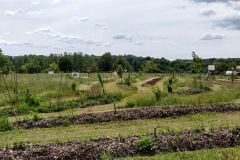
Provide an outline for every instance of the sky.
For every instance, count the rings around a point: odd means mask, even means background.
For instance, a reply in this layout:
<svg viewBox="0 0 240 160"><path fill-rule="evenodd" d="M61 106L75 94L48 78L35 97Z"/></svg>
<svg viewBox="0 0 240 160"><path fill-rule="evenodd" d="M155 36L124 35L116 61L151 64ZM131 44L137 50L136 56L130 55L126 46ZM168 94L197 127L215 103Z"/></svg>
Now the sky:
<svg viewBox="0 0 240 160"><path fill-rule="evenodd" d="M13 56L29 54L44 55L48 55L52 53L76 52L80 52L88 54L101 55L106 52L110 52L114 55L119 55L130 54L144 57L148 56L158 58L165 58L170 60L179 59L192 59L191 54L193 50L200 58L240 58L240 0L0 0L0 47L4 54Z"/></svg>

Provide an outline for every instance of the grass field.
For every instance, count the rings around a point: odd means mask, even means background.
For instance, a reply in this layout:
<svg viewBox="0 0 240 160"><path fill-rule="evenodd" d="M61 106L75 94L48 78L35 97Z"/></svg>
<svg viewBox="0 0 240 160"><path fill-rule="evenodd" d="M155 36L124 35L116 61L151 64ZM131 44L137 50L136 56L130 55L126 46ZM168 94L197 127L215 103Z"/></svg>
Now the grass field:
<svg viewBox="0 0 240 160"><path fill-rule="evenodd" d="M86 113L95 113L119 110L125 110L134 108L149 107L161 107L174 105L181 106L187 105L192 106L201 106L219 104L240 104L240 82L238 78L233 83L226 77L217 76L215 80L211 80L207 81L203 78L194 82L193 75L176 76L173 80L171 75L159 74L144 74L140 76L139 74L132 75L131 80L131 85L119 84L119 80L118 76L107 73L100 74L104 80L104 88L107 94L122 96L119 100L106 101L106 104L101 104L102 89L99 85L97 74L91 74L87 78L87 74L83 74L78 78L74 78L70 75L62 74L49 75L47 74L18 74L16 83L13 75L4 76L7 86L1 78L0 113L3 113L0 122L0 127L4 128L6 124L6 119L10 120L7 124L11 125L16 119L10 111L12 107L11 100L16 110L22 108L30 111L17 115L18 120L33 120L37 118L47 118L59 116L71 116ZM12 128L6 131L3 129L0 133L0 147L14 146L14 143L19 142L37 144L64 143L70 141L79 141L88 140L94 138L114 137L141 136L154 132L154 127L158 133L168 131L179 131L202 128L207 132L212 128L220 129L226 127L233 128L238 125L240 126L240 111L222 113L206 112L175 117L124 121L109 122L78 125L70 125L46 128L22 129ZM124 160L137 159L217 159L237 159L240 155L240 149L236 148L203 150L192 152L164 153L159 153L153 156L143 156L124 158L119 158ZM27 88L34 97L39 99L39 106L30 105L26 101ZM51 105L60 110L41 112L38 108L51 107ZM142 85L159 77L163 78L152 85ZM167 92L171 78L172 93ZM208 91L199 92L195 92L207 87ZM72 90L72 83L76 83L76 89ZM90 99L91 96L95 96L95 99ZM161 91L156 92L157 88ZM123 80L127 75L125 73ZM61 109L57 108L61 105ZM157 96L161 97L158 100Z"/></svg>

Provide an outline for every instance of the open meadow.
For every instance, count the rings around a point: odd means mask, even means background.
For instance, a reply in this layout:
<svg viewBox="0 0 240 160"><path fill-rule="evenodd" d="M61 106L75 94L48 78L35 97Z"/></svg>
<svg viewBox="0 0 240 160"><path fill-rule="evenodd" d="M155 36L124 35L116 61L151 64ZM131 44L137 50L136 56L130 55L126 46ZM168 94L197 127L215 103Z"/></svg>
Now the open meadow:
<svg viewBox="0 0 240 160"><path fill-rule="evenodd" d="M216 76L207 80L205 76L199 76L192 74L185 74L141 73L124 74L122 80L116 75L112 73L80 73L80 77L74 77L70 74L42 74L11 74L2 76L0 83L0 159L10 159L14 157L18 159L114 159L128 160L132 159L143 160L147 159L236 159L240 157L239 147L240 141L240 81L238 76L233 82L226 76Z"/></svg>

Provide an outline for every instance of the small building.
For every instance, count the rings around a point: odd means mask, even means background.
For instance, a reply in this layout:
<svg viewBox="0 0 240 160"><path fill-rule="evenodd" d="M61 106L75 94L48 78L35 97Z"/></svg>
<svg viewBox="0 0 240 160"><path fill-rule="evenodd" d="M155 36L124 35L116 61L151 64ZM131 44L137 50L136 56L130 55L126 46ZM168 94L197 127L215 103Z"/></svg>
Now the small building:
<svg viewBox="0 0 240 160"><path fill-rule="evenodd" d="M80 74L77 72L72 72L72 77L78 78Z"/></svg>
<svg viewBox="0 0 240 160"><path fill-rule="evenodd" d="M226 71L226 75L229 76L233 75L237 75L237 72L235 71Z"/></svg>
<svg viewBox="0 0 240 160"><path fill-rule="evenodd" d="M48 74L51 75L55 74L54 71L49 71Z"/></svg>

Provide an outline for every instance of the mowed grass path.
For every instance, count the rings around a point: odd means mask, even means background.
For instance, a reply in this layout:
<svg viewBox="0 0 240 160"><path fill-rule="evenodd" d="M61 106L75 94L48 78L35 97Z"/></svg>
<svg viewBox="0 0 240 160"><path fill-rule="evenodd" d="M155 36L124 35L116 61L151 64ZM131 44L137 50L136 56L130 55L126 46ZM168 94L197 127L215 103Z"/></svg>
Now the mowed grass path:
<svg viewBox="0 0 240 160"><path fill-rule="evenodd" d="M0 146L12 145L14 142L21 141L27 141L31 143L38 144L56 143L61 142L65 142L69 140L74 141L87 140L90 138L113 137L123 136L142 135L146 134L148 132L153 132L154 128L157 127L158 132L163 131L179 131L187 129L194 129L198 128L202 126L207 130L210 128L217 128L225 126L229 126L232 127L240 124L240 112L231 112L227 113L204 113L200 114L190 115L179 117L175 117L163 119L136 120L132 121L124 121L104 123L91 124L83 125L73 125L65 127L43 128L34 129L28 130L16 130L4 132L0 132Z"/></svg>

